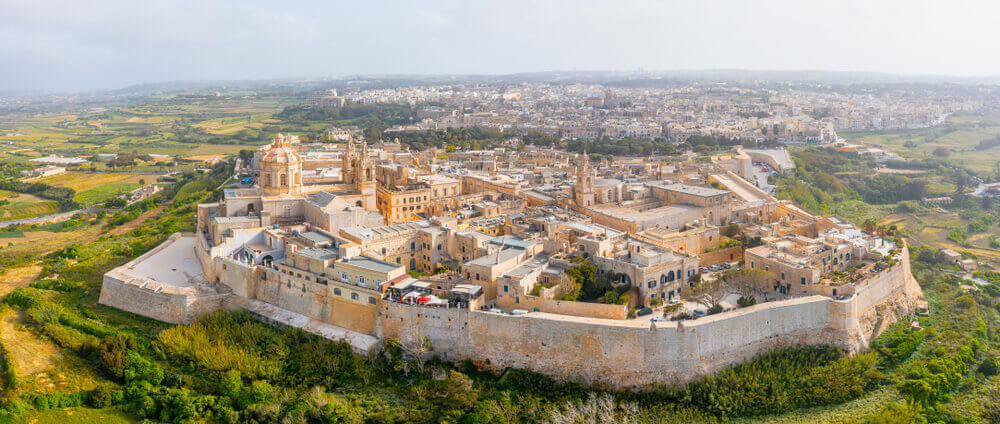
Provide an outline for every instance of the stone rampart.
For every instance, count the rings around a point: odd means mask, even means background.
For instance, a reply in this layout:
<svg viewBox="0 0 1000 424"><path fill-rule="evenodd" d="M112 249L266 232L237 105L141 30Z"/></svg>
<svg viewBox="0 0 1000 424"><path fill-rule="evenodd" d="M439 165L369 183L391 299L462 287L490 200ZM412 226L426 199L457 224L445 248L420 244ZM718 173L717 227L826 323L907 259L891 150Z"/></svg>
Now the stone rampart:
<svg viewBox="0 0 1000 424"><path fill-rule="evenodd" d="M216 287L203 281L200 275L192 275L190 284L176 285L135 274L135 268L145 261L158 262L159 254L172 255L167 251L176 243L193 240L195 234L185 233L174 233L168 240L126 264L106 273L103 280L99 303L158 320L173 323L190 323L203 314L218 308L222 300L231 293L227 290L218 291Z"/></svg>
<svg viewBox="0 0 1000 424"><path fill-rule="evenodd" d="M109 273L104 276L99 303L157 320L175 324L189 324L202 315L218 308L222 301L230 294L222 293L191 293L179 292L148 284L144 281L122 280Z"/></svg>
<svg viewBox="0 0 1000 424"><path fill-rule="evenodd" d="M577 317L535 312L521 316L461 309L444 309L384 302L379 307L377 328L379 338L395 337L408 347L422 346L427 337L434 348L426 356L436 355L448 360L473 359L479 366L499 372L509 367L528 369L561 379L615 388L642 388L657 384L683 383L697 377L743 361L757 354L780 347L796 345L830 345L852 353L866 349L871 330L870 315L879 313L882 320L895 320L912 310L910 306L921 294L909 272L908 256L905 261L875 277L849 299L839 299L823 296L810 296L761 304L692 321L654 323ZM894 310L893 314L880 314L887 308Z"/></svg>

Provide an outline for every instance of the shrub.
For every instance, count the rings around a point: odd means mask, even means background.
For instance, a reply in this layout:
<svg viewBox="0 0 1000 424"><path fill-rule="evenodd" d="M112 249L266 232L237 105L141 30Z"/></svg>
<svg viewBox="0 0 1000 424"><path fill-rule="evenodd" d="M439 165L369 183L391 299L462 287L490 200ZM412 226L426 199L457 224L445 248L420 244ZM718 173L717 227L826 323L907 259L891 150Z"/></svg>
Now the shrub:
<svg viewBox="0 0 1000 424"><path fill-rule="evenodd" d="M891 331L887 331L874 340L870 345L871 349L879 353L883 359L883 361L889 365L897 364L909 358L916 350L926 335L926 330L910 333L900 327Z"/></svg>
<svg viewBox="0 0 1000 424"><path fill-rule="evenodd" d="M93 408L104 408L121 403L123 395L121 391L114 388L113 386L105 384L101 384L91 391L87 400L87 405Z"/></svg>
<svg viewBox="0 0 1000 424"><path fill-rule="evenodd" d="M996 375L1000 372L1000 361L995 357L988 357L981 362L978 367L978 371L988 377Z"/></svg>
<svg viewBox="0 0 1000 424"><path fill-rule="evenodd" d="M18 288L6 295L3 300L6 304L23 309L28 309L37 307L42 304L41 298L36 291L32 290L32 289Z"/></svg>
<svg viewBox="0 0 1000 424"><path fill-rule="evenodd" d="M733 416L756 415L786 411L801 407L839 403L858 397L884 377L875 370L876 357L872 354L863 354L848 358L841 358L841 352L834 348L807 347L776 350L756 357L750 361L724 370L691 383L678 396L715 415Z"/></svg>

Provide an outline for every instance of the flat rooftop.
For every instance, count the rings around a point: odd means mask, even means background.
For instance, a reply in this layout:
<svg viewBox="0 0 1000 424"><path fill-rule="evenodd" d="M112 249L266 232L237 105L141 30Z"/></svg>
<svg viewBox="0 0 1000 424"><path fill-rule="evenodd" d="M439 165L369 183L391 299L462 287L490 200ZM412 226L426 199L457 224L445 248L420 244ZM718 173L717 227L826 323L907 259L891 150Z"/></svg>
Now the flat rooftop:
<svg viewBox="0 0 1000 424"><path fill-rule="evenodd" d="M385 262L362 256L358 256L346 259L341 262L350 265L381 272L389 272L398 268L402 266L401 265Z"/></svg>
<svg viewBox="0 0 1000 424"><path fill-rule="evenodd" d="M688 194L701 197L712 197L731 194L730 192L725 190L720 190L708 187L698 186L676 183L653 182L648 184L653 187L675 192Z"/></svg>
<svg viewBox="0 0 1000 424"><path fill-rule="evenodd" d="M518 256L524 252L522 249L518 248L508 248L492 254L486 255L468 262L468 264L483 266L489 266L506 261Z"/></svg>
<svg viewBox="0 0 1000 424"><path fill-rule="evenodd" d="M678 204L655 207L647 209L640 209L647 204L637 204L618 206L612 203L592 206L592 210L627 221L634 222L640 222L660 219L672 216L679 216L691 213L700 212L702 208L691 205Z"/></svg>
<svg viewBox="0 0 1000 424"><path fill-rule="evenodd" d="M503 274L503 276L518 278L522 278L535 270L543 267L548 264L549 255L543 253L537 255L526 261L518 265L518 266Z"/></svg>
<svg viewBox="0 0 1000 424"><path fill-rule="evenodd" d="M338 252L332 250L319 248L305 248L307 249L302 249L295 252L300 255L307 258L319 260L326 260L335 259L339 256Z"/></svg>

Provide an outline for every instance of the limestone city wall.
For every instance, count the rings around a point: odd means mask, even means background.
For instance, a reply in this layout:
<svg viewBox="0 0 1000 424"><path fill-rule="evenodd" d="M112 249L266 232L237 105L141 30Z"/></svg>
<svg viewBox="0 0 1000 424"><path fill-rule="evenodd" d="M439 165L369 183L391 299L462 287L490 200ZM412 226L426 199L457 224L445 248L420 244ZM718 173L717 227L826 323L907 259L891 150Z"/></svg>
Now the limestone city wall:
<svg viewBox="0 0 1000 424"><path fill-rule="evenodd" d="M499 372L508 367L524 368L562 379L616 388L640 388L659 383L682 383L745 360L757 354L780 347L803 344L836 346L852 353L866 349L871 327L864 316L889 305L902 312L909 311L913 300L920 296L919 288L909 273L908 260L900 264L876 277L860 292L846 299L812 296L761 304L692 321L652 323L576 317L535 312L520 316L461 309L433 308L387 302L381 303L377 316L377 335L381 338L394 337L408 347L422 345L425 337L430 339L433 349L427 356L436 355L448 360L472 359L480 366ZM899 313L885 316L888 320L898 319Z"/></svg>
<svg viewBox="0 0 1000 424"><path fill-rule="evenodd" d="M230 294L211 294L211 295L169 292L150 288L132 281L124 281L109 273L104 276L99 303L157 320L175 324L189 324L202 315L218 308L222 301Z"/></svg>

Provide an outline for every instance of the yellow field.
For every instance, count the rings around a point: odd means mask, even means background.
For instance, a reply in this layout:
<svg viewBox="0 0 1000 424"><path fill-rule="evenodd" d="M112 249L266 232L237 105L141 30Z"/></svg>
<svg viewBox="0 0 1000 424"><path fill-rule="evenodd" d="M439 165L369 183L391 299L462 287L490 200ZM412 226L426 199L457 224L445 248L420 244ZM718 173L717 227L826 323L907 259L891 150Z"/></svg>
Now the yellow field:
<svg viewBox="0 0 1000 424"><path fill-rule="evenodd" d="M37 231L23 231L24 237L0 239L0 255L18 255L28 253L40 256L72 244L82 243L96 238L102 231L101 226L93 225L79 230L63 232Z"/></svg>
<svg viewBox="0 0 1000 424"><path fill-rule="evenodd" d="M62 174L41 178L35 181L50 184L54 186L71 188L77 192L74 200L84 205L89 205L103 201L113 196L131 191L140 186L140 180L144 180L148 184L156 181L157 175L129 174L111 174L72 172Z"/></svg>
<svg viewBox="0 0 1000 424"><path fill-rule="evenodd" d="M27 286L36 280L41 271L41 266L34 264L30 264L11 268L0 274L0 298L17 288Z"/></svg>

